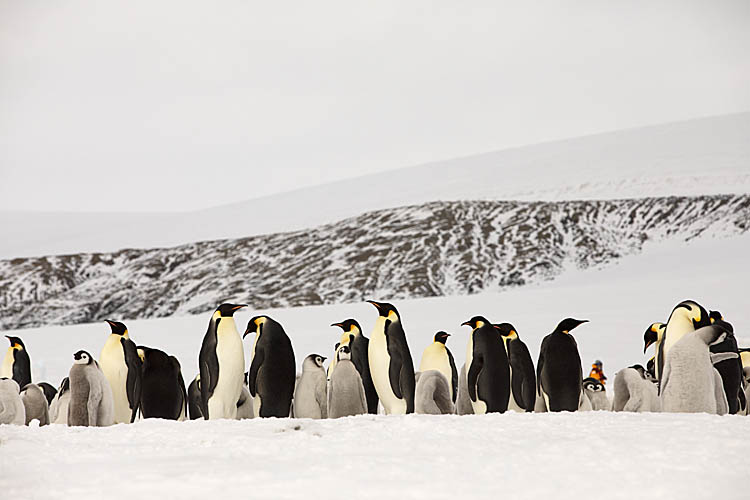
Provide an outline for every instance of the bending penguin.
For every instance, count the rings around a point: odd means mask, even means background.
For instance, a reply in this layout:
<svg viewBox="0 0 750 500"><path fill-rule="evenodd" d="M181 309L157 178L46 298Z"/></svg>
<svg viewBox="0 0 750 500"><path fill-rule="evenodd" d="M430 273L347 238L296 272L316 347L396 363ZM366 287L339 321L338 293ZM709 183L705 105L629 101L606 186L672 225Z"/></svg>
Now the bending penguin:
<svg viewBox="0 0 750 500"><path fill-rule="evenodd" d="M294 418L324 419L328 417L327 408L328 403L327 390L327 378L323 363L326 358L317 354L309 354L303 362L302 374L296 386L294 394Z"/></svg>
<svg viewBox="0 0 750 500"><path fill-rule="evenodd" d="M0 424L25 425L25 408L21 398L18 383L11 378L3 377L0 380Z"/></svg>
<svg viewBox="0 0 750 500"><path fill-rule="evenodd" d="M661 375L661 373L663 368L659 360L663 359L661 351L663 347L664 336L666 331L666 324L658 322L651 324L644 334L644 355L650 345L655 345L654 368L654 375L657 381Z"/></svg>
<svg viewBox="0 0 750 500"><path fill-rule="evenodd" d="M244 304L223 303L215 310L209 322L208 328L203 340L199 356L199 367L201 403L201 413L205 420L214 419L235 419L237 412L237 403L240 398L243 382L245 361L243 344L235 323L233 316L236 311L247 306Z"/></svg>
<svg viewBox="0 0 750 500"><path fill-rule="evenodd" d="M743 367L733 327L730 323L726 322L720 312L716 311L710 311L710 318L711 324L719 325L725 329L726 337L721 342L711 345L710 350L712 357L717 354L724 353L736 353L738 358L720 360L714 363L714 368L718 371L722 378L724 391L726 395L729 409L729 414L736 414L746 407L746 403L743 385Z"/></svg>
<svg viewBox="0 0 750 500"><path fill-rule="evenodd" d="M0 377L14 379L18 384L22 388L32 382L31 377L30 358L23 342L19 337L10 336L6 336L11 344L7 351L0 367Z"/></svg>
<svg viewBox="0 0 750 500"><path fill-rule="evenodd" d="M458 393L458 374L453 356L446 344L449 334L443 331L439 331L434 336L434 341L424 350L420 364L419 371L424 372L435 370L442 373L448 383L449 395L450 400L455 403Z"/></svg>
<svg viewBox="0 0 750 500"><path fill-rule="evenodd" d="M544 338L541 345L539 359L537 365L537 390L540 400L537 406L543 411L576 411L579 407L584 396L582 390L582 369L580 357L575 339L569 334L573 329L588 321L567 318L560 322L553 332Z"/></svg>
<svg viewBox="0 0 750 500"><path fill-rule="evenodd" d="M499 332L488 320L481 316L476 316L465 322L461 326L470 326L472 330L467 347L466 362L468 391L474 414L480 414L495 412L503 413L507 410L510 396L510 366L502 338Z"/></svg>
<svg viewBox="0 0 750 500"><path fill-rule="evenodd" d="M361 378L351 359L351 351L349 345L341 345L337 352L337 363L336 368L332 374L328 390L328 417L333 419L367 413L367 401Z"/></svg>
<svg viewBox="0 0 750 500"><path fill-rule="evenodd" d="M256 316L249 321L243 337L251 333L256 333L252 347L252 357L249 372L249 390L253 398L253 415L261 417L289 417L296 378L296 366L294 354L291 342L281 324L267 316Z"/></svg>
<svg viewBox="0 0 750 500"><path fill-rule="evenodd" d="M143 353L142 360L143 365L142 372L141 412L144 418L159 418L173 420L185 420L187 416L187 393L181 371L180 363L175 357L171 356L160 350L139 345L138 352Z"/></svg>
<svg viewBox="0 0 750 500"><path fill-rule="evenodd" d="M438 370L419 371L416 375L415 404L415 413L422 414L449 414L454 413L454 404L451 398L451 393L448 381L443 373Z"/></svg>
<svg viewBox="0 0 750 500"><path fill-rule="evenodd" d="M650 381L646 377L646 371L641 365L636 365L620 370L615 374L614 385L614 399L612 403L612 410L618 412L622 411L629 412L657 412L661 411L661 403L658 394L656 384Z"/></svg>
<svg viewBox="0 0 750 500"><path fill-rule="evenodd" d="M368 413L377 414L378 408L378 395L373 382L369 364L369 339L363 335L359 323L353 319L348 319L340 323L335 323L330 326L338 326L343 330L341 338L340 345L349 345L351 352L351 359L358 371L361 377L368 403ZM335 357L331 364L331 371L335 366Z"/></svg>
<svg viewBox="0 0 750 500"><path fill-rule="evenodd" d="M50 423L49 416L49 406L43 390L37 384L29 384L21 390L21 397L25 410L25 425L29 425L31 421L35 419L39 421L40 426L48 425Z"/></svg>
<svg viewBox="0 0 750 500"><path fill-rule="evenodd" d="M668 352L683 336L700 328L710 325L710 318L708 312L700 305L694 301L690 300L686 300L676 305L670 316L665 329L663 342L656 359L657 371L662 372L657 374L657 378L659 382L659 390L661 390Z"/></svg>
<svg viewBox="0 0 750 500"><path fill-rule="evenodd" d="M92 358L88 352L82 350L74 353L74 363L69 372L70 394L67 422L67 426L108 426L114 424L114 401L111 387L96 361Z"/></svg>
<svg viewBox="0 0 750 500"><path fill-rule="evenodd" d="M379 398L387 414L408 414L414 412L415 383L415 374L412 359L406 337L398 312L392 304L373 301L367 301L377 309L379 314L370 338L368 353L369 364L373 382Z"/></svg>
<svg viewBox="0 0 750 500"><path fill-rule="evenodd" d="M510 366L511 388L509 403L509 409L516 411L534 412L536 399L536 377L533 362L527 346L520 339L515 328L509 323L494 325L502 335Z"/></svg>
<svg viewBox="0 0 750 500"><path fill-rule="evenodd" d="M128 329L123 323L109 320L104 321L109 324L111 332L100 354L99 365L111 387L114 400L115 423L133 423L137 414L141 397L141 380L142 374L141 361L136 349L136 345L129 337Z"/></svg>

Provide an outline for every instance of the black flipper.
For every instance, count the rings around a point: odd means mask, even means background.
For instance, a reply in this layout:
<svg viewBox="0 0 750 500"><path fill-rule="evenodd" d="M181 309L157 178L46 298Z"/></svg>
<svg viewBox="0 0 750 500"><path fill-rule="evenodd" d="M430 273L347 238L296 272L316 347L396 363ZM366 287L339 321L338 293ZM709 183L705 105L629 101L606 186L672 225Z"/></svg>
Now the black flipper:
<svg viewBox="0 0 750 500"><path fill-rule="evenodd" d="M256 344L256 348L251 364L249 372L248 380L249 390L252 396L255 397L257 393L257 380L258 372L263 362L265 357L265 353L263 347Z"/></svg>
<svg viewBox="0 0 750 500"><path fill-rule="evenodd" d="M400 353L396 350L391 353L389 348L390 361L389 366L389 378L390 386L397 398L403 399L403 394L400 378L401 380L402 361Z"/></svg>
<svg viewBox="0 0 750 500"><path fill-rule="evenodd" d="M213 320L209 321L209 326L206 334L204 337L199 358L200 385L201 397L201 412L205 420L209 420L208 402L218 382L218 376L219 370L218 357L216 353L217 342L217 338L216 334L221 318L217 318L215 324L212 324Z"/></svg>
<svg viewBox="0 0 750 500"><path fill-rule="evenodd" d="M130 422L133 423L137 415L141 400L142 363L137 351L135 343L131 340L121 336L120 341L123 349L125 362L128 370L126 382L126 391L129 405L131 409L131 417Z"/></svg>
<svg viewBox="0 0 750 500"><path fill-rule="evenodd" d="M453 403L455 404L457 398L458 390L458 373L454 359L454 358L450 350L446 346L446 349L448 356L451 369L451 380L450 382L453 389Z"/></svg>
<svg viewBox="0 0 750 500"><path fill-rule="evenodd" d="M479 374L480 373L484 363L483 355L480 353L474 353L469 371L467 375L467 382L470 398L472 402L477 402L477 382Z"/></svg>
<svg viewBox="0 0 750 500"><path fill-rule="evenodd" d="M188 397L186 388L182 374L181 370L181 366L178 360L174 356L170 356L170 360L175 368L177 375L179 388L182 395L182 403L179 407L179 410L176 419L178 419L184 410L186 419L188 419Z"/></svg>

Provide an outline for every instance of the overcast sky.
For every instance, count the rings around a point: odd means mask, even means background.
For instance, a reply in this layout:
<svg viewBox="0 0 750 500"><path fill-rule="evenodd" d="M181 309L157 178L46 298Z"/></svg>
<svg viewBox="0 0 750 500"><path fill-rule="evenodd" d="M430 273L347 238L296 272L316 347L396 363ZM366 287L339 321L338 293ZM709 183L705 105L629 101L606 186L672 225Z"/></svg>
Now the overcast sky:
<svg viewBox="0 0 750 500"><path fill-rule="evenodd" d="M312 1L76 1L0 0L0 209L155 211L197 209L376 171L532 143L623 128L750 110L750 1L644 1L616 2L572 0L568 2Z"/></svg>

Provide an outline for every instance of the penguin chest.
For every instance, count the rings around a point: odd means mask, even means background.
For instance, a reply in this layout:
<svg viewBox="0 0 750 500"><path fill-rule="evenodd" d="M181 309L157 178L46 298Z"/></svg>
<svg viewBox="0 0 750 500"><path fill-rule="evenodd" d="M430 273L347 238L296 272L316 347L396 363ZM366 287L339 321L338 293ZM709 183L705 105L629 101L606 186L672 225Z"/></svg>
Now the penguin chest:
<svg viewBox="0 0 750 500"><path fill-rule="evenodd" d="M3 360L3 362L0 368L0 377L8 378L12 378L13 372L14 354L14 350L11 346L10 348L8 348Z"/></svg>
<svg viewBox="0 0 750 500"><path fill-rule="evenodd" d="M451 400L453 397L452 372L448 355L445 346L439 342L434 342L425 349L420 364L419 371L424 372L430 370L436 370L443 374L448 382Z"/></svg>
<svg viewBox="0 0 750 500"><path fill-rule="evenodd" d="M388 353L386 336L385 335L385 318L379 317L376 322L374 330L368 346L368 353L371 376L377 393L385 409L387 414L400 414L406 412L406 401L397 397L393 391L390 383L389 372L390 363L391 359Z"/></svg>
<svg viewBox="0 0 750 500"><path fill-rule="evenodd" d="M116 423L123 423L130 422L131 410L127 393L127 377L128 371L123 348L118 335L110 335L100 355L100 367L112 390Z"/></svg>
<svg viewBox="0 0 750 500"><path fill-rule="evenodd" d="M669 322L667 326L665 336L662 343L662 347L665 356L670 349L686 334L695 330L693 322L681 317Z"/></svg>
<svg viewBox="0 0 750 500"><path fill-rule="evenodd" d="M217 333L217 338L216 351L219 368L218 381L212 396L218 396L222 398L230 398L235 406L240 394L244 375L244 355L242 341L234 325L224 326L223 320Z"/></svg>

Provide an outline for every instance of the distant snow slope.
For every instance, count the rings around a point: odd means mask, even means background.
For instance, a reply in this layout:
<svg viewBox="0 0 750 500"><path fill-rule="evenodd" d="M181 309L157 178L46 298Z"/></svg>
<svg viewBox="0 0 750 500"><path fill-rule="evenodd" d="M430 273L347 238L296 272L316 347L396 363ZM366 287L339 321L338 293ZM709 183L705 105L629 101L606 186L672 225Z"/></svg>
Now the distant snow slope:
<svg viewBox="0 0 750 500"><path fill-rule="evenodd" d="M596 135L535 145L395 170L196 212L175 214L75 214L0 213L0 225L5 233L0 245L0 258L167 246L212 239L233 238L307 228L358 215L364 212L441 200L534 200L611 199L679 195L750 193L750 112ZM254 196L263 194L263 178L246 189ZM128 197L128 193L117 193L130 206L137 206L138 200ZM227 181L213 180L207 171L207 188Z"/></svg>
<svg viewBox="0 0 750 500"><path fill-rule="evenodd" d="M181 499L244 498L304 499L400 498L407 499L557 499L561 500L657 498L706 500L744 498L747 477L730 464L742 464L746 458L748 417L683 414L639 414L588 412L548 414L494 414L478 416L362 416L331 420L266 419L177 422L153 420L104 428L70 428L58 425L39 427L0 426L0 487L5 499L121 499L148 498Z"/></svg>

